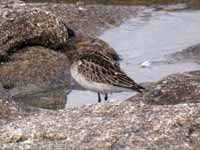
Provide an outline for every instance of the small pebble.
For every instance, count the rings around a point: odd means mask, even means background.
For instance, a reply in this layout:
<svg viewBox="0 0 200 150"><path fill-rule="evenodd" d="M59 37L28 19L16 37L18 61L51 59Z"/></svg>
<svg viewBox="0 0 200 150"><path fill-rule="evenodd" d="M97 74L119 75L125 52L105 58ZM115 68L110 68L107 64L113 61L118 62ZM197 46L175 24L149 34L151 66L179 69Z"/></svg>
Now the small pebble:
<svg viewBox="0 0 200 150"><path fill-rule="evenodd" d="M151 62L149 61L144 61L141 65L141 67L145 68L146 67L150 68L151 66Z"/></svg>

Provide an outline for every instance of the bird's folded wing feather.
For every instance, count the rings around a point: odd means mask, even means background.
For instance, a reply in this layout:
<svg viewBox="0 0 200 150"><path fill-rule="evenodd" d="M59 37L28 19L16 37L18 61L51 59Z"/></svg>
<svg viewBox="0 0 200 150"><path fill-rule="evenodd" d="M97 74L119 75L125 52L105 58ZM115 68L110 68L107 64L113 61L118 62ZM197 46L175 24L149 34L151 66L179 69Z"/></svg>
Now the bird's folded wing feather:
<svg viewBox="0 0 200 150"><path fill-rule="evenodd" d="M110 84L114 86L117 86L125 88L132 88L137 85L134 81L130 78L122 71L121 70L119 64L105 56L100 53L91 53L87 54L86 53L80 57L81 63L78 68L80 73L81 73L89 80L90 80L101 83L106 83Z"/></svg>

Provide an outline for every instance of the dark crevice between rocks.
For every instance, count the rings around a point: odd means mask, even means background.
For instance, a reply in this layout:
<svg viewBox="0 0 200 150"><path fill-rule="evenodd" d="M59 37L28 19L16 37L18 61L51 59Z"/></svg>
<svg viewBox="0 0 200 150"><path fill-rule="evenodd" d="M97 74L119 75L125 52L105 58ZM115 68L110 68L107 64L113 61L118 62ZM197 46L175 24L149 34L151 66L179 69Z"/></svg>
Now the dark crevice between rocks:
<svg viewBox="0 0 200 150"><path fill-rule="evenodd" d="M4 56L0 55L0 62L1 64L9 61L9 57L4 55L2 55Z"/></svg>
<svg viewBox="0 0 200 150"><path fill-rule="evenodd" d="M4 84L3 87L4 89L9 90L14 88L16 86L13 84Z"/></svg>
<svg viewBox="0 0 200 150"><path fill-rule="evenodd" d="M61 136L62 137L55 136L57 135L51 136L53 135L48 136L50 135L44 133L44 134L39 137L40 138L44 140L51 141L60 141L65 140L68 138L64 136L63 137Z"/></svg>
<svg viewBox="0 0 200 150"><path fill-rule="evenodd" d="M67 29L68 33L68 38L70 39L75 37L76 35L74 31L65 24L64 24Z"/></svg>
<svg viewBox="0 0 200 150"><path fill-rule="evenodd" d="M56 135L54 136L48 136L48 135L44 133L45 134L41 134L40 136L34 138L34 140L38 140L53 141L61 141L66 140L67 137L56 137ZM29 139L28 135L23 135L18 138L14 138L16 137L11 138L11 140L6 143L19 143L27 141Z"/></svg>
<svg viewBox="0 0 200 150"><path fill-rule="evenodd" d="M21 137L14 142L18 143L23 142L28 140L28 138L21 136L23 137Z"/></svg>

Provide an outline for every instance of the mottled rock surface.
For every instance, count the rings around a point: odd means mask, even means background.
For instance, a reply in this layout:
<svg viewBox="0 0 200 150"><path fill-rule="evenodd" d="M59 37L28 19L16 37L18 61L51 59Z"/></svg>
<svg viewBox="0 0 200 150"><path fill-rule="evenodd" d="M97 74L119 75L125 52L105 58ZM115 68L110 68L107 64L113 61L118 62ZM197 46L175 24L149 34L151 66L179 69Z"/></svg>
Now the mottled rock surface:
<svg viewBox="0 0 200 150"><path fill-rule="evenodd" d="M37 46L29 47L21 49L20 53L16 53L11 56L9 62L0 65L0 80L3 85L6 89L9 89L11 93L15 100L22 101L35 107L52 108L58 106L58 108L63 108L65 105L65 98L67 94L66 92L58 92L58 89L62 89L68 91L71 87L71 79L69 73L69 67L67 63L67 59L65 55L43 47ZM55 95L59 96L56 99Z"/></svg>
<svg viewBox="0 0 200 150"><path fill-rule="evenodd" d="M47 11L36 8L32 8L20 1L16 0L1 0L0 3L0 64L0 81L3 87L10 90L10 93L14 100L28 104L32 106L46 108L62 108L65 106L66 92L56 92L53 90L57 90L61 87L69 88L70 82L68 66L66 56L56 51L65 44L70 37L71 34L67 26L53 14ZM47 93L48 89L50 94L40 95L41 92ZM53 99L54 95L59 95L58 97ZM37 97L34 93L38 93ZM28 94L30 98L26 98Z"/></svg>
<svg viewBox="0 0 200 150"><path fill-rule="evenodd" d="M46 84L51 82L56 75L54 74L59 74L65 70L66 70L66 57L58 53L51 51L55 51L66 43L70 35L68 29L64 23L60 20L53 14L49 12L36 8L28 7L25 3L18 1L4 1L2 0L0 4L1 10L0 21L0 52L2 56L0 60L1 64L1 71L0 75L1 81L5 87L19 86L29 84Z"/></svg>
<svg viewBox="0 0 200 150"><path fill-rule="evenodd" d="M52 83L55 82L58 84L65 84L67 83L67 79L63 79L68 76L69 76L68 64L66 63L67 59L65 55L59 53L49 49L43 47L37 46L33 46L35 47L29 47L19 50L21 51L20 53L16 53L11 56L9 62L5 63L2 65L0 65L0 80L3 84L4 86L9 87L23 86L29 84L47 85ZM59 75L60 79L57 79Z"/></svg>
<svg viewBox="0 0 200 150"><path fill-rule="evenodd" d="M75 31L82 34L83 35L87 36L96 37L102 33L104 31L109 28L120 25L122 22L131 17L134 17L138 15L150 15L144 11L146 7L140 6L129 6L121 5L123 6L115 5L85 5L81 3L74 4L60 3L27 3L28 6L33 7L37 7L51 12L55 14L60 18L71 28Z"/></svg>
<svg viewBox="0 0 200 150"><path fill-rule="evenodd" d="M138 94L136 97L133 97L128 100L130 101L134 101L138 98L146 103L163 105L168 104L172 105L180 103L191 102L200 102L199 100L200 96L200 71L190 71L192 72L179 73L165 77L159 81L154 83L146 83L146 87L147 91L142 96Z"/></svg>
<svg viewBox="0 0 200 150"><path fill-rule="evenodd" d="M173 62L173 61L178 62L186 62L188 61L193 62L200 63L199 59L200 57L200 44L197 44L192 46L177 52L168 56L169 60Z"/></svg>
<svg viewBox="0 0 200 150"><path fill-rule="evenodd" d="M5 9L6 5L8 7L9 6L16 7L16 5L24 5L25 3L20 0L0 0L0 5L4 6Z"/></svg>
<svg viewBox="0 0 200 150"><path fill-rule="evenodd" d="M120 149L133 149L137 150L146 149L163 149L170 150L175 149L190 150L198 149L200 145L200 104L190 104L168 105L163 106L157 105L149 105L138 102L114 102L116 103L99 104L97 105L83 106L79 108L62 110L63 111L40 113L22 118L0 126L0 149L20 149L32 149L30 150L39 149L97 149L101 150Z"/></svg>
<svg viewBox="0 0 200 150"><path fill-rule="evenodd" d="M5 10L6 15L4 15L4 21L1 22L0 27L0 55L5 57L10 54L15 52L22 47L26 46L37 45L38 45L54 49L57 49L63 45L67 41L68 37L67 27L52 14L46 11L44 11L40 9L25 7L22 8L24 9L12 9L12 11L7 11Z"/></svg>
<svg viewBox="0 0 200 150"><path fill-rule="evenodd" d="M24 112L23 108L20 105L13 101L12 97L11 96L8 91L5 90L1 84L0 85L0 125L1 123L1 119L6 119L14 117L18 115L23 112Z"/></svg>

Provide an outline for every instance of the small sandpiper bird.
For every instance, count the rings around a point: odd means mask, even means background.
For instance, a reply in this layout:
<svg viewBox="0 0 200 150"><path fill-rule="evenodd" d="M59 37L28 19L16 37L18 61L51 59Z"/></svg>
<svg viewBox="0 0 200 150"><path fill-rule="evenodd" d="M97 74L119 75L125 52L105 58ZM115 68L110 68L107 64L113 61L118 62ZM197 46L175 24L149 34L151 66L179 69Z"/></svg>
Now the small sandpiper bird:
<svg viewBox="0 0 200 150"><path fill-rule="evenodd" d="M86 51L68 52L68 57L70 62L71 68L70 66L71 75L76 82L81 86L87 90L93 91L98 93L98 102L101 102L101 95L99 94L105 94L105 100L109 99L108 98L108 93L118 92L129 91L136 91L140 93L142 93L144 89L145 88L141 86L136 83L121 70L119 65L117 62L110 58L106 56L102 53L98 51L94 51L88 50L90 51Z"/></svg>

